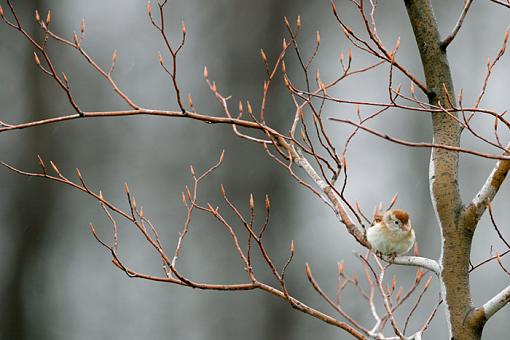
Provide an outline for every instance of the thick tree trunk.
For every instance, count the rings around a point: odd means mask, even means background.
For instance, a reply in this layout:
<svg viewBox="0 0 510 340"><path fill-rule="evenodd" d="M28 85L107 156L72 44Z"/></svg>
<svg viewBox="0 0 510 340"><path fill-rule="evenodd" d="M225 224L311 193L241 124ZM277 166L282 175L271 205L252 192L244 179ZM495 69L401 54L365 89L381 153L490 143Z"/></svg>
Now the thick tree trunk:
<svg viewBox="0 0 510 340"><path fill-rule="evenodd" d="M441 263L442 267L441 280L443 294L446 304L446 312L452 339L481 339L482 326L472 326L467 317L473 308L471 298L469 279L469 266L470 252L473 233L477 221L471 221L467 224L465 218L460 218L462 206L457 179L458 175L458 153L439 149L432 149L430 165L430 190L442 234L442 246ZM441 46L441 42L430 0L404 0L420 53L429 92L428 96L430 104L450 108L455 105L455 94L446 52ZM455 146L459 146L461 129L457 121L445 112L432 113L433 135L434 143Z"/></svg>

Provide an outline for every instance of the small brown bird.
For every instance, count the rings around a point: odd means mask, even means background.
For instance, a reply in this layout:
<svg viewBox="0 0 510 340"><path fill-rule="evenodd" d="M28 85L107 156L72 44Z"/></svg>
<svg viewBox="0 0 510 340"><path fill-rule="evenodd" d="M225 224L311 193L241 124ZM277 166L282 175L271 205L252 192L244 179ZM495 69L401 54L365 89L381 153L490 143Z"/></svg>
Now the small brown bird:
<svg viewBox="0 0 510 340"><path fill-rule="evenodd" d="M408 213L406 211L397 209L387 211L381 216L383 217L376 218L376 223L367 230L367 239L371 245L374 252L384 255L396 256L408 252L413 246L415 242L415 233L412 227Z"/></svg>

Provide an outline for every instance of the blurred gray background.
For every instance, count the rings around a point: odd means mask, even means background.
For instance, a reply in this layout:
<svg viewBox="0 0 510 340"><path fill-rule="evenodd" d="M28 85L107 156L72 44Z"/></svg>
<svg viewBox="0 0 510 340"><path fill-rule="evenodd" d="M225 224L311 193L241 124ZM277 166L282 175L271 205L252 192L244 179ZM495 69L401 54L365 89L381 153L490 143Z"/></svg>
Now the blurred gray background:
<svg viewBox="0 0 510 340"><path fill-rule="evenodd" d="M0 339L349 339L346 333L292 309L287 303L262 292L209 292L128 278L111 264L109 254L95 242L88 229L89 221L109 240L112 229L97 203L80 193L62 185L16 175L2 168L0 172ZM0 159L24 169L37 170L36 154L56 162L69 177L78 166L91 187L102 190L106 197L126 209L122 183L128 182L138 202L158 228L164 245L172 252L185 216L179 198L185 186L192 184L188 165L193 164L198 173L214 163L223 148L227 152L223 166L204 182L200 192L201 201L220 205L219 186L223 183L232 199L246 212L249 193L253 193L261 212L265 193L271 196L273 214L266 241L275 262L281 267L288 255L291 240L295 240L296 255L288 273L289 290L304 302L334 315L307 282L304 265L309 262L319 283L329 294L335 290L337 261L345 260L347 273L362 275L362 270L352 251L363 252L327 207L291 179L286 172L269 159L261 147L234 137L229 127L208 125L188 120L151 117L129 117L80 120L0 134ZM337 25L327 1L170 0L167 9L167 24L175 42L179 39L181 18L187 23L188 39L179 62L179 79L184 96L190 91L199 112L217 114L222 112L201 76L204 64L224 95L232 95L232 103L248 98L259 109L264 71L259 51L262 47L274 63L284 35L283 15L292 21L301 14L301 48L309 56L315 41L315 31L320 30L322 39L317 63L326 82L339 74L338 54L349 47ZM165 49L148 19L145 1L127 0L14 1L26 29L38 35L32 12L52 10L54 30L70 38L84 16L86 23L84 47L106 68L115 48L119 57L114 78L135 101L148 108L177 109L168 78L159 67L156 53ZM428 150L403 148L361 133L354 140L348 155L349 169L348 199L358 200L368 214L379 201L387 202L398 191L398 205L410 211L423 256L439 257L439 235L428 193ZM17 32L2 24L0 28L1 121L21 122L73 112L64 95L33 63L33 49ZM496 55L509 21L509 12L486 1L475 2L459 35L448 50L456 89L464 88L465 105L472 104L480 90L487 57ZM196 215L179 261L181 271L197 281L238 283L245 280L242 266L223 227L209 217ZM50 50L61 70L66 72L81 107L86 111L123 109L125 105L76 52L51 43ZM400 61L421 78L421 67L402 0L381 2L377 13L378 31L389 47L401 36ZM390 111L370 126L409 140L430 141L430 120L427 114ZM159 261L130 224L120 224L120 250L124 260L139 271L159 274ZM344 83L331 93L343 98L386 100L387 66ZM471 276L475 303L482 303L508 284L508 278L492 263ZM484 181L494 162L462 155L460 180L464 199L469 200ZM483 105L499 110L508 109L508 60L506 55L496 68ZM270 93L268 114L275 126L287 131L294 112L292 101L280 84ZM485 216L475 238L473 264L487 257L491 250L505 249ZM443 36L453 27L464 1L437 1L433 1ZM486 339L501 339L508 335L510 311L507 307L491 320L484 331ZM372 325L366 306L353 289L344 296L344 308L360 321ZM494 205L496 218L504 228L510 219L509 190L506 184ZM410 326L416 328L426 319L438 297L436 280ZM348 1L336 1L343 16L355 29L362 30L359 18ZM445 338L444 314L440 310L425 338ZM331 124L327 129L340 149L351 128ZM353 117L353 107L329 105L328 116ZM415 269L392 268L407 286L414 280ZM303 81L292 52L286 67L296 82ZM373 60L354 50L354 68L366 65ZM466 146L490 150L466 135L462 138ZM489 134L492 122L478 119L475 126ZM407 89L410 83L398 75L394 81ZM260 277L273 282L259 261Z"/></svg>

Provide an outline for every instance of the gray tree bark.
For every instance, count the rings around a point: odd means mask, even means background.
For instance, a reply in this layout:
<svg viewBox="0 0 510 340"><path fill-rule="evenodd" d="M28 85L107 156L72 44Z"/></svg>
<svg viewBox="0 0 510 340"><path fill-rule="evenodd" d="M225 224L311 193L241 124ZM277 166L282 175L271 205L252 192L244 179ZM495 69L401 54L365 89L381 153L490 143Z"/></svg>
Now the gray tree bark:
<svg viewBox="0 0 510 340"><path fill-rule="evenodd" d="M478 222L486 207L486 202L474 202L464 207L459 193L458 172L458 153L439 149L432 149L430 164L430 190L442 236L441 259L442 270L440 275L447 320L449 324L450 338L459 340L480 339L487 318L483 309L473 306L470 288L469 268L472 240ZM429 104L440 105L446 109L456 106L456 98L445 46L441 41L430 0L404 0L418 46L427 83ZM460 146L461 125L451 116L443 112L436 112L432 114L433 143L455 146ZM493 193L487 196L492 199L508 172L508 162L504 161L497 164L494 176L489 184Z"/></svg>

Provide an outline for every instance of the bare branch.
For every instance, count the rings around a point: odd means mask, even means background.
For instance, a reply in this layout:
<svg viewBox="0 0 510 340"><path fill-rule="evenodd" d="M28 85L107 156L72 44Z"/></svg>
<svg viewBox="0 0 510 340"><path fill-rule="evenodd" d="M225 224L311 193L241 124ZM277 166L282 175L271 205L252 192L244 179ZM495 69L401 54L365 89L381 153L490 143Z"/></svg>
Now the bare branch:
<svg viewBox="0 0 510 340"><path fill-rule="evenodd" d="M398 256L392 260L388 259L391 263L400 265L409 266L420 267L429 270L439 276L441 272L441 268L440 264L436 261L432 259L422 257L414 256Z"/></svg>
<svg viewBox="0 0 510 340"><path fill-rule="evenodd" d="M309 265L307 262L306 267L306 273L309 280L313 287L325 301L343 317L358 328L366 335L372 335L371 332L362 326L341 308L339 303L335 303L320 287L316 280L313 276Z"/></svg>
<svg viewBox="0 0 510 340"><path fill-rule="evenodd" d="M465 209L466 214L467 213L473 214L476 219L479 219L483 214L488 206L489 202L493 201L496 195L504 181L510 169L510 160L499 160L496 164L492 171L483 185L471 202ZM505 157L509 157L510 153L505 153ZM510 149L510 144L506 147Z"/></svg>
<svg viewBox="0 0 510 340"><path fill-rule="evenodd" d="M488 206L489 214L491 222L498 235L498 236L503 243L505 244L508 249L510 249L510 245L506 239L505 239L496 223L495 218L493 212L492 204L489 200ZM498 253L497 256L498 262L500 261L500 257Z"/></svg>
<svg viewBox="0 0 510 340"><path fill-rule="evenodd" d="M332 1L332 9L335 16L345 35L356 47L385 61L390 63L390 52L387 51L378 37L370 28L368 22L365 17L361 5L363 1L359 3L353 2L357 5L364 20L367 32L372 40L376 45L380 52L376 51L375 48L371 47L367 41L361 38L348 26L343 21L338 14L335 3ZM394 66L398 69L422 90L426 94L430 93L427 86L421 82L403 66L401 64L394 61Z"/></svg>
<svg viewBox="0 0 510 340"><path fill-rule="evenodd" d="M503 0L488 0L490 1L497 4L505 7L510 8L510 3L502 1Z"/></svg>
<svg viewBox="0 0 510 340"><path fill-rule="evenodd" d="M339 199L337 193L320 177L316 171L310 164L307 159L292 148L291 149L294 160L308 175L325 194L331 202L342 223L346 226L350 234L354 236L358 242L368 248L371 248L363 233L354 223L347 213Z"/></svg>
<svg viewBox="0 0 510 340"><path fill-rule="evenodd" d="M509 285L495 296L488 301L484 304L483 304L482 308L484 312L485 320L489 319L502 308L507 305L510 301L510 285Z"/></svg>
<svg viewBox="0 0 510 340"><path fill-rule="evenodd" d="M443 50L447 48L449 44L453 41L460 29L470 7L473 2L473 0L467 0L455 26L451 33L441 42L441 47Z"/></svg>
<svg viewBox="0 0 510 340"><path fill-rule="evenodd" d="M246 120L224 117L211 116L187 111L186 115L184 115L179 111L152 110L150 109L137 109L139 110L112 111L84 112L82 116L78 114L74 114L25 123L15 124L6 124L6 126L0 127L0 133L6 131L22 129L72 120L84 117L84 118L101 117L121 117L143 115L149 115L171 117L178 117L187 118L214 124L221 124L236 125L248 128L265 131L274 135L283 137L285 137L278 132L270 127Z"/></svg>
<svg viewBox="0 0 510 340"><path fill-rule="evenodd" d="M420 142L412 142L396 138L354 122L353 121L337 118L330 118L330 120L348 124L352 125L361 129L371 134L386 140L399 144L411 147L424 148L431 148L440 149L470 154L489 159L510 160L510 155L499 155L480 152L470 149L464 148L457 146L453 146L445 144L441 144Z"/></svg>
<svg viewBox="0 0 510 340"><path fill-rule="evenodd" d="M509 36L509 32L510 31L506 30L503 41L502 47L501 47L493 61L489 60L488 58L487 65L487 72L483 82L482 88L474 106L476 108L478 108L485 94L486 90L488 86L489 80L492 74L492 71L495 66L504 54L506 50L507 43Z"/></svg>

